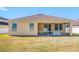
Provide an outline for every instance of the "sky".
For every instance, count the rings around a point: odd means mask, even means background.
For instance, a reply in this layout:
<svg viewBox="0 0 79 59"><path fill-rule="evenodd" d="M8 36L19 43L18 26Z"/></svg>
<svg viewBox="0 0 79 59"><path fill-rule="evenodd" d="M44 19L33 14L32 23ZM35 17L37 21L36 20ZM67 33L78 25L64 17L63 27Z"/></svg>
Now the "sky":
<svg viewBox="0 0 79 59"><path fill-rule="evenodd" d="M74 20L79 19L79 7L0 7L0 16L5 18L12 19L21 17L28 16L36 14L40 14L38 13L43 14L54 16L63 17L61 18L66 18Z"/></svg>

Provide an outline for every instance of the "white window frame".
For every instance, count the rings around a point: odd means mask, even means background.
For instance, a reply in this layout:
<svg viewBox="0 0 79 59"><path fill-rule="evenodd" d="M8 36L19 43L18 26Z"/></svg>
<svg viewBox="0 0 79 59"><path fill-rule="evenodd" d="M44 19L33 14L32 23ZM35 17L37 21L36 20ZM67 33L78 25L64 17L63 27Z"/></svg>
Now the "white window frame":
<svg viewBox="0 0 79 59"><path fill-rule="evenodd" d="M17 31L17 23L12 23L12 30L13 32ZM13 24L16 24L16 28L13 28Z"/></svg>
<svg viewBox="0 0 79 59"><path fill-rule="evenodd" d="M29 23L29 29L30 31L34 31L34 23Z"/></svg>

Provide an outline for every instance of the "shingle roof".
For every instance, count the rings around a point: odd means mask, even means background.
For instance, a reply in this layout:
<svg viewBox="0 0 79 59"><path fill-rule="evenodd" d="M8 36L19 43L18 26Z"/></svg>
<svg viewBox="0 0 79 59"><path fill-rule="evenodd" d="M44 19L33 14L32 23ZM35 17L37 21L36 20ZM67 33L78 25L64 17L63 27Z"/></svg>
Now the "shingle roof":
<svg viewBox="0 0 79 59"><path fill-rule="evenodd" d="M11 19L14 20L33 20L37 19L35 20L45 19L49 19L62 20L66 20L70 21L72 19L68 19L59 17L47 15L41 14L37 14L35 15L29 16L17 18L15 19Z"/></svg>
<svg viewBox="0 0 79 59"><path fill-rule="evenodd" d="M8 20L8 19L1 17L0 18L0 19L4 20Z"/></svg>
<svg viewBox="0 0 79 59"><path fill-rule="evenodd" d="M8 19L1 17L0 18L0 22L8 23Z"/></svg>

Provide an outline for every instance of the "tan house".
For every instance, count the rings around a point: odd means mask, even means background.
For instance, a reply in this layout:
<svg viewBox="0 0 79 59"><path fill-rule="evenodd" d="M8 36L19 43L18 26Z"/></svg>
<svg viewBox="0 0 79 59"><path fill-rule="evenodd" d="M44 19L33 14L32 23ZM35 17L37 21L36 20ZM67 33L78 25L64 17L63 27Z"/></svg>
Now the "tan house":
<svg viewBox="0 0 79 59"><path fill-rule="evenodd" d="M10 35L20 35L25 36L23 35L29 36L27 35L34 36L57 36L68 35L72 35L72 30L71 32L72 28L71 30L71 24L70 24L72 20L58 17L54 16L52 16L41 14L37 14L35 15L24 17L13 19L9 21L9 29Z"/></svg>

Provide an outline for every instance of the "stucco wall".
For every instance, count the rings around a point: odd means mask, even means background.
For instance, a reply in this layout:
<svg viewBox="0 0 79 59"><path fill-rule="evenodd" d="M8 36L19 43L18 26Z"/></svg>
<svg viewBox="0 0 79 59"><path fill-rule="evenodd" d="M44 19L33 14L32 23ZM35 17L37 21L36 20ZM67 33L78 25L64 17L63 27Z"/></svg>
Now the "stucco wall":
<svg viewBox="0 0 79 59"><path fill-rule="evenodd" d="M0 25L0 34L8 33L9 32L9 28L8 25Z"/></svg>
<svg viewBox="0 0 79 59"><path fill-rule="evenodd" d="M18 20L13 20L9 21L9 31L10 35L38 35L38 30L43 30L44 25L42 23L51 23L52 24L52 28L51 28L53 32L55 29L53 22L54 23L60 23L61 24L66 23L70 23L70 21L60 20L59 21L53 20L48 21L50 20L48 19L43 20L45 19L39 19L41 20L32 20L34 21L30 20L20 20L16 21ZM17 31L13 32L15 31L12 31L12 23L17 23ZM29 23L34 23L34 31L30 31L29 28ZM38 26L38 23L40 23L42 24L39 24L39 28ZM63 24L63 26L64 26L64 25ZM63 31L63 30L62 29L62 31Z"/></svg>
<svg viewBox="0 0 79 59"><path fill-rule="evenodd" d="M79 26L72 26L72 33L79 34Z"/></svg>
<svg viewBox="0 0 79 59"><path fill-rule="evenodd" d="M38 26L38 30L39 32L44 31L44 24L43 23L39 23Z"/></svg>
<svg viewBox="0 0 79 59"><path fill-rule="evenodd" d="M10 35L37 35L39 33L37 31L39 30L35 28L39 27L37 25L37 23L33 22L26 22L22 21L24 22L10 22L9 25L10 29L9 32L10 30ZM17 31L12 31L12 23L17 23ZM29 28L29 23L34 23L34 31L31 31Z"/></svg>

